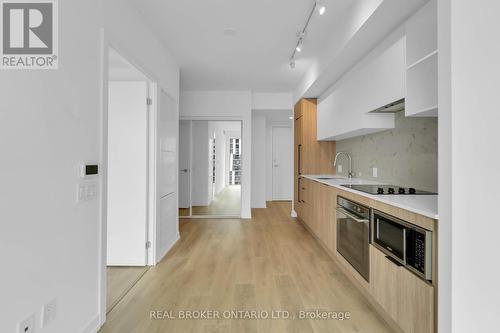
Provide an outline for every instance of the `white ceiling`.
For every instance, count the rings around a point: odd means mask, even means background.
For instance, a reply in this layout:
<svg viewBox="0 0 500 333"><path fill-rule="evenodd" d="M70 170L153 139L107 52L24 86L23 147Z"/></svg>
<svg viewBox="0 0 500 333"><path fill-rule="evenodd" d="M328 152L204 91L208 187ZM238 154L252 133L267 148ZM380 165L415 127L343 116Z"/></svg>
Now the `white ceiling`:
<svg viewBox="0 0 500 333"><path fill-rule="evenodd" d="M302 28L315 0L187 0L177 1L155 0L130 0L150 24L152 28L177 60L181 68L181 90L251 90L257 92L288 92L293 90L299 83L316 56L322 53L326 42L342 16L355 4L367 0L326 0L327 10L324 16L314 15L306 39L304 51L299 56L295 70L289 69L289 59L296 42L296 33ZM237 33L233 36L226 36L223 32L227 29L234 29Z"/></svg>

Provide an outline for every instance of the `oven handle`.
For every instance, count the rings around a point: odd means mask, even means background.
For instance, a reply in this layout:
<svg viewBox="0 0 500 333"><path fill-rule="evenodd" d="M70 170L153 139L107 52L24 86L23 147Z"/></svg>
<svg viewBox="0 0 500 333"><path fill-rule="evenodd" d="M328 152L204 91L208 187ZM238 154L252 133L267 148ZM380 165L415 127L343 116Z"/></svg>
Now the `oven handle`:
<svg viewBox="0 0 500 333"><path fill-rule="evenodd" d="M339 206L335 209L339 212L345 215L350 218L359 223L367 223L370 221L367 219L361 219L350 213L342 207Z"/></svg>

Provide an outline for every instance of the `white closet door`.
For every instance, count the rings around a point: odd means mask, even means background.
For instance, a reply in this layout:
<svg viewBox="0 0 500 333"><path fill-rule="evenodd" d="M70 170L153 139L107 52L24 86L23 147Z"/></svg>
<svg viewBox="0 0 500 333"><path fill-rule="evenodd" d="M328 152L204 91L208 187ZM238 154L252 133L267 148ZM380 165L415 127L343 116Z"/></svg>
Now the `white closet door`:
<svg viewBox="0 0 500 333"><path fill-rule="evenodd" d="M147 184L148 116L146 100L147 94L147 82L110 82L109 86L108 135L108 211L107 234L107 265L128 266L146 266L147 216Z"/></svg>

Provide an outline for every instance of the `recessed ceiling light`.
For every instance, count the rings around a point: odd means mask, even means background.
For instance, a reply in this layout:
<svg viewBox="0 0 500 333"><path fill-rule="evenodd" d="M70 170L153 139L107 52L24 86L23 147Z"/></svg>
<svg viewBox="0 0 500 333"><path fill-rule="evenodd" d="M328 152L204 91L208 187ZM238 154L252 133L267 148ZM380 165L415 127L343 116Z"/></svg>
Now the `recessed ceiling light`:
<svg viewBox="0 0 500 333"><path fill-rule="evenodd" d="M231 28L226 28L228 29L225 29L223 33L225 35L223 36L233 37L237 35L237 31L235 29Z"/></svg>

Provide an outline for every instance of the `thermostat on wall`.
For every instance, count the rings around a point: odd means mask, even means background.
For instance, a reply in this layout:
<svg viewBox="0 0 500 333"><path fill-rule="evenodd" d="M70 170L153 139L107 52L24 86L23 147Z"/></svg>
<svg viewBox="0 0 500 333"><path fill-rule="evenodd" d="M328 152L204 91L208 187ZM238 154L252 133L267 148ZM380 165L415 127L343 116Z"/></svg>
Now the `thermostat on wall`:
<svg viewBox="0 0 500 333"><path fill-rule="evenodd" d="M95 176L99 174L98 173L99 169L97 164L87 164L81 166L81 176L82 178Z"/></svg>

